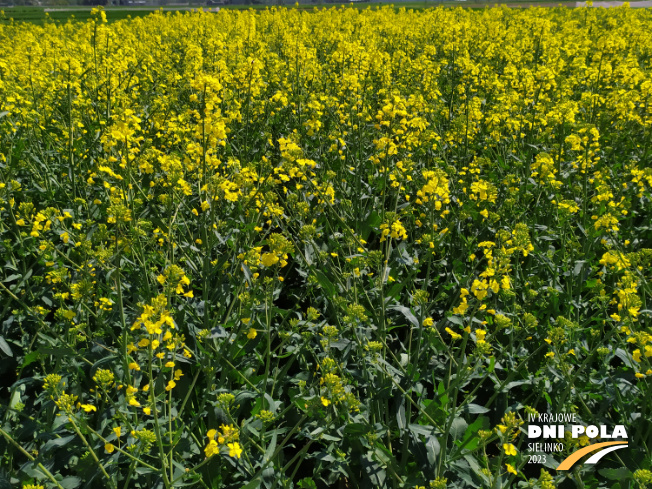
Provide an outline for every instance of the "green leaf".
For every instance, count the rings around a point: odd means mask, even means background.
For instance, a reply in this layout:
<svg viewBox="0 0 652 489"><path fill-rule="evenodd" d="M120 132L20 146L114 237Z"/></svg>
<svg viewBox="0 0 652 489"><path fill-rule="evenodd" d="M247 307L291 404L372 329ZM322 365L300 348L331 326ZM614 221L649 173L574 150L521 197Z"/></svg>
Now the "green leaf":
<svg viewBox="0 0 652 489"><path fill-rule="evenodd" d="M4 474L0 473L0 489L13 489L14 487L10 482L9 480Z"/></svg>
<svg viewBox="0 0 652 489"><path fill-rule="evenodd" d="M260 479L256 478L255 478L249 482L240 489L255 489L259 488L261 483Z"/></svg>
<svg viewBox="0 0 652 489"><path fill-rule="evenodd" d="M406 427L405 405L402 402L397 412L396 417L399 430L402 432Z"/></svg>
<svg viewBox="0 0 652 489"><path fill-rule="evenodd" d="M354 438L362 436L366 434L370 431L371 427L367 424L359 423L351 423L346 425L343 431L345 435L350 435L350 437Z"/></svg>
<svg viewBox="0 0 652 489"><path fill-rule="evenodd" d="M377 211L372 211L366 220L362 225L361 234L362 238L366 241L371 233L374 229L379 227L382 222L381 218Z"/></svg>
<svg viewBox="0 0 652 489"><path fill-rule="evenodd" d="M460 318L456 316L451 316L447 319L452 323L461 326L465 325L464 324L463 320Z"/></svg>
<svg viewBox="0 0 652 489"><path fill-rule="evenodd" d="M263 484L267 489L271 489L274 485L275 477L275 471L273 467L268 467L263 470L262 475L261 474Z"/></svg>
<svg viewBox="0 0 652 489"><path fill-rule="evenodd" d="M489 409L485 407L481 406L477 404L467 404L462 408L462 412L469 414L482 414L490 411L489 410Z"/></svg>
<svg viewBox="0 0 652 489"><path fill-rule="evenodd" d="M322 434L319 438L323 440L335 442L341 442L342 438L340 437L333 436L328 434Z"/></svg>
<svg viewBox="0 0 652 489"><path fill-rule="evenodd" d="M427 453L428 462L432 465L434 465L440 452L441 448L440 444L435 436L429 436L427 440L425 445Z"/></svg>
<svg viewBox="0 0 652 489"><path fill-rule="evenodd" d="M464 459L468 464L471 469L472 473L476 474L481 474L482 468L475 458L476 457L474 457L470 455L466 455L465 454Z"/></svg>
<svg viewBox="0 0 652 489"><path fill-rule="evenodd" d="M313 479L309 478L303 478L298 482L297 486L301 489L317 489L317 486Z"/></svg>
<svg viewBox="0 0 652 489"><path fill-rule="evenodd" d="M7 356L12 357L13 357L13 353L7 342L6 342L2 336L0 336L0 350L2 350Z"/></svg>
<svg viewBox="0 0 652 489"><path fill-rule="evenodd" d="M630 478L632 476L632 472L628 468L624 467L619 467L621 468L613 469L607 468L598 470L598 473L604 477L610 480L622 480Z"/></svg>
<svg viewBox="0 0 652 489"><path fill-rule="evenodd" d="M256 398L257 396L254 392L248 391L240 391L239 393L235 395L234 404L238 405L242 404L245 400Z"/></svg>
<svg viewBox="0 0 652 489"><path fill-rule="evenodd" d="M521 386L522 385L531 384L532 380L522 380L518 381L514 381L510 382L503 388L503 392L506 392L510 390L515 387Z"/></svg>
<svg viewBox="0 0 652 489"><path fill-rule="evenodd" d="M299 410L303 412L307 412L308 408L306 400L299 397L297 397L293 399L293 403Z"/></svg>
<svg viewBox="0 0 652 489"><path fill-rule="evenodd" d="M59 481L59 484L65 489L74 489L78 487L81 483L81 479L77 477L72 476L68 476Z"/></svg>
<svg viewBox="0 0 652 489"><path fill-rule="evenodd" d="M272 438L266 449L264 457L264 462L267 463L271 458L273 454L277 444L278 431L277 433L276 429L273 433Z"/></svg>
<svg viewBox="0 0 652 489"><path fill-rule="evenodd" d="M57 438L47 441L42 447L40 451L42 452L46 452L54 448L59 448L67 444L72 441L75 437L75 435L71 435L65 437Z"/></svg>
<svg viewBox="0 0 652 489"><path fill-rule="evenodd" d="M396 310L402 313L405 317L411 324L417 328L419 327L419 322L418 320L410 310L410 309L404 306L403 306L397 305L399 306L393 306L387 309L394 310Z"/></svg>
<svg viewBox="0 0 652 489"><path fill-rule="evenodd" d="M404 287L405 287L405 283L401 282L397 282L392 285L386 292L386 301L391 300L389 299L398 300L399 298L399 294Z"/></svg>
<svg viewBox="0 0 652 489"><path fill-rule="evenodd" d="M488 429L489 425L489 419L485 416L479 416L475 421L468 426L463 437L459 443L458 441L458 446L459 446L466 450L471 451L475 449L478 445L480 439L478 435L478 431L482 429Z"/></svg>
<svg viewBox="0 0 652 489"><path fill-rule="evenodd" d="M385 487L386 473L385 469L375 460L371 457L373 452L369 452L361 457L361 464L367 476L370 480L373 487Z"/></svg>
<svg viewBox="0 0 652 489"><path fill-rule="evenodd" d="M458 417L453 420L451 425L450 432L453 439L457 439L461 438L466 431L468 424L462 417Z"/></svg>
<svg viewBox="0 0 652 489"><path fill-rule="evenodd" d="M493 356L490 357L490 362L488 367L487 370L488 373L493 373L495 367L496 361L495 357Z"/></svg>
<svg viewBox="0 0 652 489"><path fill-rule="evenodd" d="M327 294L331 298L336 296L337 291L335 287L325 274L319 270L316 270L315 272L318 282L322 288Z"/></svg>
<svg viewBox="0 0 652 489"><path fill-rule="evenodd" d="M449 469L453 471L471 487L477 487L477 483L476 485L471 474L471 468L469 464L466 459L460 459L451 463Z"/></svg>
<svg viewBox="0 0 652 489"><path fill-rule="evenodd" d="M615 355L619 358L629 367L635 368L635 363L632 356L626 351L620 348L616 348Z"/></svg>

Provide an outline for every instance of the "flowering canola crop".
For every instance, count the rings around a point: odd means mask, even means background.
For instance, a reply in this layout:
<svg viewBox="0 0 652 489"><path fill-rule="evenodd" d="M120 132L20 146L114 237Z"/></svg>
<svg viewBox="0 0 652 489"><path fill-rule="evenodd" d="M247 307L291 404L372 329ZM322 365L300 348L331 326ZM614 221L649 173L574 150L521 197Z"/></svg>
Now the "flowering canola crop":
<svg viewBox="0 0 652 489"><path fill-rule="evenodd" d="M0 255L5 268L0 276L1 472L25 487L272 487L512 487L519 481L548 488L582 479L602 488L595 466L586 464L572 474L529 463L522 424L536 412L573 412L585 424L627 425L630 447L600 464L642 485L651 482L649 401L652 370L651 285L652 273L652 12L645 9L432 9L417 11L385 7L362 10L350 8L164 13L109 24L100 8L87 23L0 24ZM558 462L585 440L567 439Z"/></svg>

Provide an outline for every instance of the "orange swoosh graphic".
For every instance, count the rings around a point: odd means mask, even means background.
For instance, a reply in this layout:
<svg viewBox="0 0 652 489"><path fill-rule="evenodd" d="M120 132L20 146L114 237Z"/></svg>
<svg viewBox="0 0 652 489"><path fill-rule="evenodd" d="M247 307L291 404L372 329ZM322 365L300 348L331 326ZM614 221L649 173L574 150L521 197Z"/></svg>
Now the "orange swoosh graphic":
<svg viewBox="0 0 652 489"><path fill-rule="evenodd" d="M615 445L626 445L628 442L617 441L615 442L607 442L592 444L579 450L575 452L569 456L558 466L556 470L568 470L581 458L589 453L602 448Z"/></svg>

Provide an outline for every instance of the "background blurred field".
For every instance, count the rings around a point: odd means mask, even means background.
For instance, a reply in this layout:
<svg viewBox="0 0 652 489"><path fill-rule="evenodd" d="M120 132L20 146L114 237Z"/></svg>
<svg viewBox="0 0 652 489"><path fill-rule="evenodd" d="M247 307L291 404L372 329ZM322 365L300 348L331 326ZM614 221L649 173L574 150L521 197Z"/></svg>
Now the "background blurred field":
<svg viewBox="0 0 652 489"><path fill-rule="evenodd" d="M6 23L11 20L38 23L43 23L47 21L60 22L65 22L69 20L86 21L91 17L91 7L69 6L52 7L32 6L6 6L0 8L4 13L4 17L0 18L0 22ZM105 7L108 22L135 17L142 17L160 9L164 11L183 11L201 8L205 10L214 8L243 9L264 9L276 4L244 4L221 5L208 5L204 4L160 7ZM434 1L422 2L408 1L395 3L396 8L423 9L439 6L473 8L483 8L500 4L495 2L479 2L475 0L467 1ZM556 5L573 6L575 2L526 1L517 0L506 2L513 6L543 5L548 6ZM347 3L322 3L300 4L298 8L291 3L287 2L286 8L297 8L301 10L311 10L315 8L329 8L334 6L351 5ZM381 2L357 2L352 4L355 8L364 9L369 7L373 8L388 4Z"/></svg>

